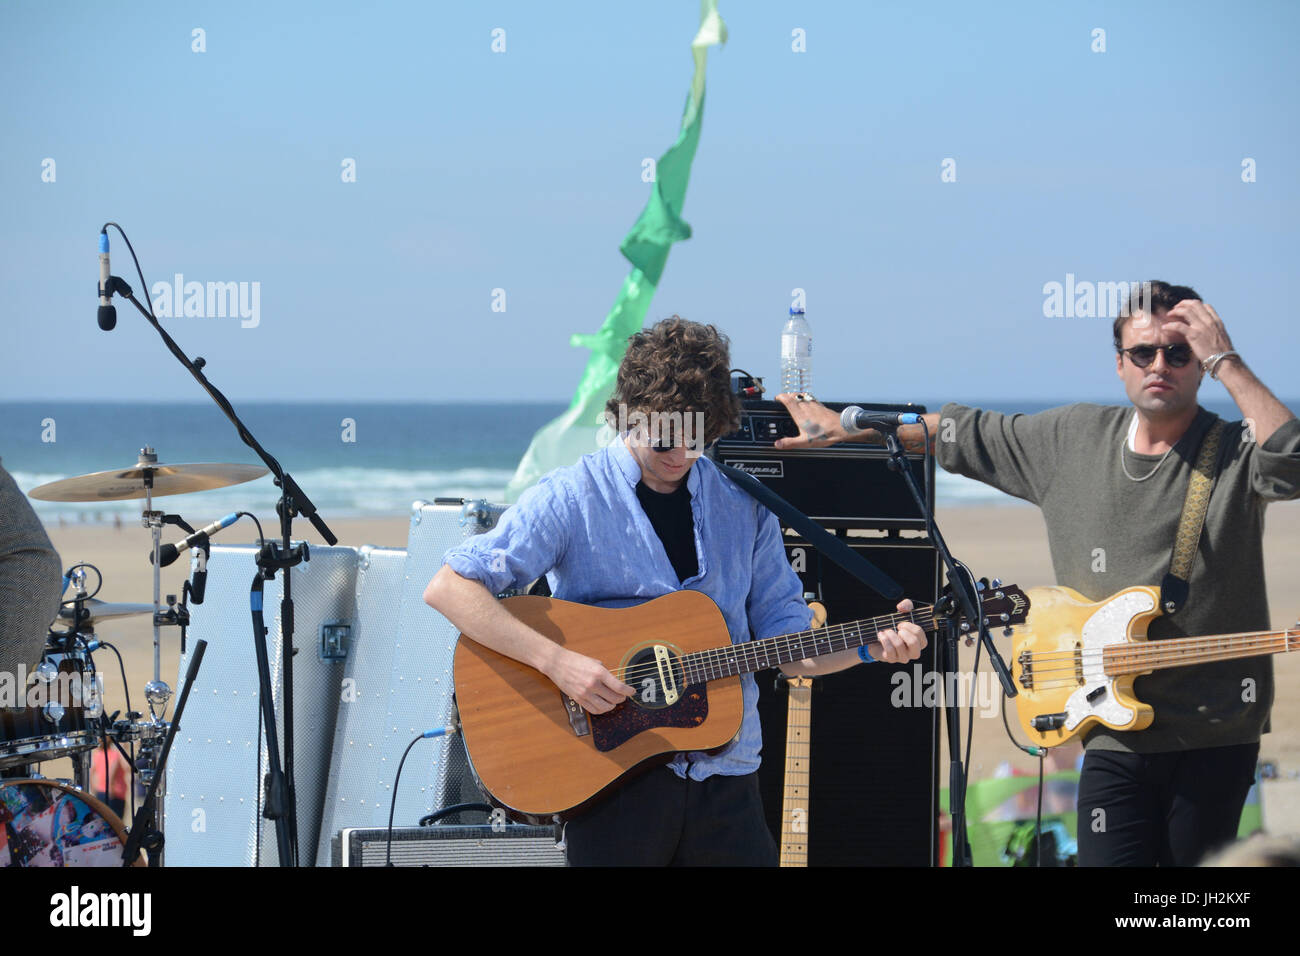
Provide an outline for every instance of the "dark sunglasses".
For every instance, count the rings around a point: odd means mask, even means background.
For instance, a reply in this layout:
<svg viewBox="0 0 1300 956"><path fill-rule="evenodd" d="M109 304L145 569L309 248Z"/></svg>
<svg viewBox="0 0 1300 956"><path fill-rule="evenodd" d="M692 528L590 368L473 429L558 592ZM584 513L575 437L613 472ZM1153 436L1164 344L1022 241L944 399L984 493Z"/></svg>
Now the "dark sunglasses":
<svg viewBox="0 0 1300 956"><path fill-rule="evenodd" d="M1142 345L1120 350L1121 354L1127 353L1133 364L1139 368L1144 369L1148 367L1154 362L1157 352L1164 351L1166 364L1177 369L1186 366L1192 358L1192 351L1189 345L1183 344L1171 344L1162 346Z"/></svg>
<svg viewBox="0 0 1300 956"><path fill-rule="evenodd" d="M681 440L674 439L673 441L667 442L661 441L652 443L648 446L652 451L660 453L666 453L683 444ZM701 449L704 443L698 438L685 442L686 449L693 452Z"/></svg>

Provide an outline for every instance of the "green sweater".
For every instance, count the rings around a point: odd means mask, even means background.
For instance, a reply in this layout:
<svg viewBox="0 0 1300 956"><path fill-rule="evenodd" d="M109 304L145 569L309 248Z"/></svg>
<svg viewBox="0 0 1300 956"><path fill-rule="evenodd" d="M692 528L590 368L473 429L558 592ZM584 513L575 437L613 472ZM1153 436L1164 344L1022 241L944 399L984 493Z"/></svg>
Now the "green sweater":
<svg viewBox="0 0 1300 956"><path fill-rule="evenodd" d="M1006 415L948 403L942 408L936 455L943 469L979 480L1039 506L1045 518L1056 580L1097 602L1131 585L1159 585L1167 572L1188 483L1201 438L1217 416L1203 409L1159 469L1160 456L1123 451L1129 474L1140 477L1156 469L1148 480L1135 482L1122 472L1119 456L1135 412L1131 406L1070 405L1033 415ZM1189 602L1174 615L1157 617L1148 628L1151 640L1269 629L1262 547L1264 508L1268 501L1300 498L1300 419L1282 425L1262 446L1249 440L1242 422L1227 423L1221 441L1218 472L1191 576ZM1101 726L1085 742L1089 748L1154 753L1256 742L1266 729L1274 693L1272 659L1267 656L1161 670L1136 679L1135 694L1154 708L1154 723L1144 731L1118 732Z"/></svg>

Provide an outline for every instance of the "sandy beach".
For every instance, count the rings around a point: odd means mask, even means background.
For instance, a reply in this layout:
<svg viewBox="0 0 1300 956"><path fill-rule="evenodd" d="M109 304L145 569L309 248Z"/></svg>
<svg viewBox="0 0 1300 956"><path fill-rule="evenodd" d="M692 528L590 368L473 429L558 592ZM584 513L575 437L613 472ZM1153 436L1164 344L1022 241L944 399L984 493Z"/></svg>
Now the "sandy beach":
<svg viewBox="0 0 1300 956"><path fill-rule="evenodd" d="M941 509L939 519L953 552L981 575L1029 587L1053 584L1045 528L1037 508L1009 505ZM147 558L151 542L147 530L136 525L108 526L68 524L47 529L66 566L78 560L96 564L105 575L100 599L118 602L148 602L152 600L151 568ZM1273 833L1300 832L1300 654L1275 656L1277 694L1272 714L1272 732L1263 738L1260 760L1277 766L1278 779L1264 783L1263 800L1265 827ZM1300 503L1273 504L1268 511L1265 547L1272 626L1281 628L1294 623L1300 615ZM125 659L133 701L140 708L143 685L152 677L152 633L146 617L107 621L97 627L97 636L117 644ZM971 779L989 778L1004 761L1025 772L1037 772L1037 762L1008 743L1002 721L994 710L984 717L976 707ZM405 515L392 518L330 521L342 544L357 546L365 544L405 548L408 522ZM163 629L162 678L176 688L179 635L175 629ZM190 567L183 559L163 572L162 594L179 593ZM114 670L106 679L107 710L125 709L121 681ZM295 532L313 544L322 544L307 521L296 522ZM237 536L222 536L223 544L241 543L248 534L241 524ZM67 775L51 762L44 771L50 776ZM963 665L969 666L973 649L963 649ZM1009 657L1009 642L999 638L1004 655ZM992 682L992 671L976 680ZM939 766L946 767L946 749Z"/></svg>

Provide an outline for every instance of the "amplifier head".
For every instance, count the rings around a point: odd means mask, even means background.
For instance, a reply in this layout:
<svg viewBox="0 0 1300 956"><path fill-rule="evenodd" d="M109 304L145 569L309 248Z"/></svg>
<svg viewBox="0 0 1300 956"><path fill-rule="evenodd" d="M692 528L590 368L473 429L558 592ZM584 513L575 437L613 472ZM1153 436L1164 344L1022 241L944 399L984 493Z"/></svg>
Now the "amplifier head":
<svg viewBox="0 0 1300 956"><path fill-rule="evenodd" d="M785 407L778 402L751 400L742 402L741 429L719 440L709 454L714 460L750 473L807 516L827 527L898 529L925 528L925 520L901 477L890 470L888 453L882 446L857 443L842 443L823 448L776 450L776 439L797 435L798 428ZM912 454L906 455L913 476L932 508L933 504L934 465L933 456ZM868 411L884 413L906 412L925 413L924 405L906 404L856 403ZM850 404L827 402L825 406L838 413Z"/></svg>

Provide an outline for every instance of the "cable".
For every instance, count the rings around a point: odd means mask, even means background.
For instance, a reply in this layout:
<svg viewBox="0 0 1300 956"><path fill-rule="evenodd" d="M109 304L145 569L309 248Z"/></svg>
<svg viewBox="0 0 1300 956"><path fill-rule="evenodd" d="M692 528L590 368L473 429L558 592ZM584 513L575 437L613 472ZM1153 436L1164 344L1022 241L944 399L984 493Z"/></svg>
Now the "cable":
<svg viewBox="0 0 1300 956"><path fill-rule="evenodd" d="M396 801L400 783L400 778L405 761L410 752L416 743L423 739L444 736L452 728L442 727L427 731L414 738L407 746L399 762L394 781L386 839L386 859L385 866L392 868L391 851Z"/></svg>
<svg viewBox="0 0 1300 956"><path fill-rule="evenodd" d="M136 805L136 791L138 770L135 758L134 740L130 740L130 750L129 754L124 750L119 742L114 739L114 745L127 761L131 770L130 793L130 818L134 820ZM119 650L111 643L101 640L99 646L111 650L117 657L124 687L128 720L133 712L130 702L129 684L125 673L124 662ZM107 748L105 745L105 782L108 786L108 759Z"/></svg>
<svg viewBox="0 0 1300 956"><path fill-rule="evenodd" d="M235 513L239 516L246 516L253 520L258 529L259 545L266 540L260 522L254 514L245 511L242 511Z"/></svg>
<svg viewBox="0 0 1300 956"><path fill-rule="evenodd" d="M1040 755L1039 762L1038 793L1035 836L1036 850L1036 864L1037 868L1042 868L1042 812L1044 789L1044 758Z"/></svg>
<svg viewBox="0 0 1300 956"><path fill-rule="evenodd" d="M106 641L100 641L98 646L111 650L117 657L123 681L127 712L129 714L132 710L130 702L129 686L125 672L124 663L121 655L117 648L113 644Z"/></svg>
<svg viewBox="0 0 1300 956"><path fill-rule="evenodd" d="M491 814L494 809L492 805L480 802L469 802L452 805L421 817L418 824L421 827L431 826L447 816L473 811Z"/></svg>
<svg viewBox="0 0 1300 956"><path fill-rule="evenodd" d="M80 597L69 600L61 601L61 606L70 604L74 604L76 600L89 600L97 595L102 588L103 584L103 576L101 571L94 565L87 562L79 562L69 567L65 572L64 579L70 582L73 572L80 568L87 568L95 572L97 579L97 584L93 591L87 593L84 597Z"/></svg>
<svg viewBox="0 0 1300 956"><path fill-rule="evenodd" d="M959 847L965 846L968 827L965 801L969 791L970 782L968 772L970 764L973 735L975 704L975 695L972 691L967 721L968 730L964 757L956 757L964 785L962 813L961 817L962 825L960 833L953 831L954 861ZM974 597L979 620L974 622L976 638L976 651L972 674L977 675L983 647L980 637L985 625L983 605L973 574L966 565L954 559L954 566L966 577L967 585ZM958 717L958 741L960 745L961 732L960 717ZM957 668L959 660L953 660L952 667ZM977 683L973 679L972 686ZM958 583L953 582L955 588Z"/></svg>
<svg viewBox="0 0 1300 956"><path fill-rule="evenodd" d="M1038 759L1039 765L1039 779L1037 791L1036 828L1036 842L1038 846L1038 861L1036 865L1041 867L1042 811L1045 793L1044 786L1044 769L1045 757L1048 752L1048 748L1022 744L1015 737L1010 727L1007 715L1007 699L1003 696L1000 708L1005 731L1012 744L1025 753Z"/></svg>
<svg viewBox="0 0 1300 956"><path fill-rule="evenodd" d="M151 298L148 293L150 288L143 275L138 259L128 237L117 222L109 221L101 228L101 232L106 232L108 226L112 226L118 231L130 252L140 280L141 286L150 315L156 320L156 316L153 311Z"/></svg>

